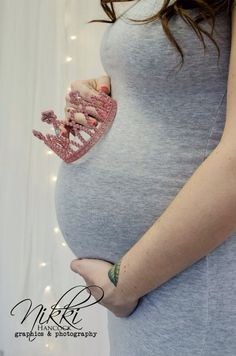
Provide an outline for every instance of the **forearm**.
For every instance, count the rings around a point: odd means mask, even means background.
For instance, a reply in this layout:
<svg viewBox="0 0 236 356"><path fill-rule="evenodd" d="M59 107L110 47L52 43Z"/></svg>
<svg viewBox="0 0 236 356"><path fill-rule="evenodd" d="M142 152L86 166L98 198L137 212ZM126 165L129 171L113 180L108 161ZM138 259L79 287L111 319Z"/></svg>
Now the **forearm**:
<svg viewBox="0 0 236 356"><path fill-rule="evenodd" d="M127 300L136 300L147 293L156 288L206 255L227 239L230 234L236 229L236 153L223 148L218 145L196 170L164 212L143 236L132 247L121 259L120 267L117 272L117 285L115 289L121 297Z"/></svg>

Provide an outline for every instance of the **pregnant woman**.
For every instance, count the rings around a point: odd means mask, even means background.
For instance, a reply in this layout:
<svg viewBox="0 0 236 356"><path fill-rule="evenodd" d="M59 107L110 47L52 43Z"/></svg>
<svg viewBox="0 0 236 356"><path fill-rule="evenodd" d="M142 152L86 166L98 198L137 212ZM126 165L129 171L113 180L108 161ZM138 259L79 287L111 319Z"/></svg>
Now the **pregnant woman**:
<svg viewBox="0 0 236 356"><path fill-rule="evenodd" d="M118 104L117 115L108 133L82 158L70 164L62 162L58 176L55 199L58 222L63 235L76 257L83 259L72 262L71 268L83 276L87 282L104 287L105 292L104 303L108 310L108 321L111 356L236 356L236 99L236 9L232 1L189 0L185 1L141 0L133 3L128 10L107 28L101 43L101 60L110 81L110 95ZM111 19L115 16L114 9L101 1L102 5ZM155 15L154 20L143 23L133 22ZM182 54L184 59L182 67L178 68ZM202 18L202 22L197 22L197 16Z"/></svg>

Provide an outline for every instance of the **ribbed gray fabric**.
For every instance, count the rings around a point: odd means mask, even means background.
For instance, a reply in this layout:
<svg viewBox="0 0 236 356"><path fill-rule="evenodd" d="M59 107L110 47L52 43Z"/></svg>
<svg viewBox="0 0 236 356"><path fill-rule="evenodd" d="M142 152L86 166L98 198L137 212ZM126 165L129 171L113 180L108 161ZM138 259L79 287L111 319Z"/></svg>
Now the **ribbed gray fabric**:
<svg viewBox="0 0 236 356"><path fill-rule="evenodd" d="M207 50L204 57L203 46L192 29L178 16L170 21L170 27L185 53L184 67L177 73L172 69L179 61L179 55L169 42L159 22L143 25L131 23L126 17L143 18L156 12L162 5L162 0L142 0L132 5L124 16L115 23L108 26L101 44L101 58L105 71L111 77L112 97L118 101L118 112L112 127L105 137L81 159L71 164L61 163L55 193L55 205L59 225L66 241L77 257L100 258L114 263L140 238L171 202L195 170L219 142L225 124L227 82L230 48L231 31L229 18L226 12L217 16L214 37L219 45L221 52L219 67L217 67L217 50L208 37L204 36ZM119 318L108 312L111 356L236 356L236 232L209 255L143 297L134 313L126 318ZM205 22L201 25L210 30L210 25Z"/></svg>

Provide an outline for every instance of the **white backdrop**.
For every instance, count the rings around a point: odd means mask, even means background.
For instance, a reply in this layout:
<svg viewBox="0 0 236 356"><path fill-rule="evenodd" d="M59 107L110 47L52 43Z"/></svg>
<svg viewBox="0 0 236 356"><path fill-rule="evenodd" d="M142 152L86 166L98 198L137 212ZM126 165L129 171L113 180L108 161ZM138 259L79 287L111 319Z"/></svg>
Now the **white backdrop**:
<svg viewBox="0 0 236 356"><path fill-rule="evenodd" d="M0 280L1 284L0 299L0 356L33 356L55 355L59 356L96 355L107 356L109 351L106 311L102 306L97 304L92 308L88 308L84 320L87 329L98 332L94 339L64 337L56 339L48 337L37 338L31 343L25 337L15 338L15 332L26 331L26 324L20 325L20 315L10 316L10 310L16 303L25 298L30 298L35 306L42 302L48 308L68 289L84 281L70 270L69 265L74 256L65 244L57 225L54 204L54 193L55 181L60 161L56 155L49 155L46 146L32 135L32 128L45 132L48 128L41 121L41 112L52 108L60 118L64 115L65 97L66 91L71 82L76 79L87 79L99 76L105 73L100 61L99 52L100 41L107 24L98 23L86 24L89 20L101 18L108 19L96 0L0 0L1 7L0 16L0 113L1 117L0 144L0 161L1 165L0 176L1 189L0 202L1 246L0 253Z"/></svg>

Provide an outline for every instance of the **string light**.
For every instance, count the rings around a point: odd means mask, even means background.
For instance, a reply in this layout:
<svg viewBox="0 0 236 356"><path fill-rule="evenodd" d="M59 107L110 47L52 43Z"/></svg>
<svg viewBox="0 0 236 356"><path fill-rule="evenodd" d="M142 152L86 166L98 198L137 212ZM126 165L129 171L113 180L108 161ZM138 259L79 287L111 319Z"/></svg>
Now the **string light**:
<svg viewBox="0 0 236 356"><path fill-rule="evenodd" d="M40 267L44 267L48 264L45 262L41 262L40 265Z"/></svg>
<svg viewBox="0 0 236 356"><path fill-rule="evenodd" d="M46 293L50 291L51 290L51 286L49 285L47 286L46 286L44 290Z"/></svg>
<svg viewBox="0 0 236 356"><path fill-rule="evenodd" d="M47 285L44 289L45 294L46 293L49 293L51 290L51 285ZM47 343L46 342L45 346L48 350L52 350L53 348L53 344ZM56 182L57 180L57 176L55 175L53 175L50 177L52 182ZM40 268L41 267L46 267L48 263L47 263L43 261L39 263ZM66 58L66 62L68 63L72 61L74 59L70 56L67 56ZM57 234L61 231L60 230L59 227L55 226L54 229L54 233ZM72 35L69 37L72 41L77 39L77 37L76 35ZM47 150L46 153L48 155L52 155L55 153L51 150ZM68 246L67 245L65 242L63 242L60 244L64 247ZM71 87L69 87L67 88L68 94L71 90ZM54 129L55 128L51 127L51 130L54 131ZM60 308L59 304L58 307L59 308Z"/></svg>
<svg viewBox="0 0 236 356"><path fill-rule="evenodd" d="M55 233L59 233L59 228L57 227L55 227L54 230Z"/></svg>
<svg viewBox="0 0 236 356"><path fill-rule="evenodd" d="M48 285L44 288L44 292L47 293L48 293L51 291L51 287L52 286ZM58 176L54 175L50 177L52 182L56 182L57 181L57 177ZM72 61L74 59L70 56L67 56L66 58L66 62L68 63ZM58 234L60 230L58 226L54 227L54 233ZM47 155L51 155L55 153L51 150L47 150L46 153ZM75 35L71 35L70 38L72 41L77 39L77 36ZM46 267L47 263L45 262L41 262L40 265L40 267ZM66 247L68 245L64 242L63 242L60 244L64 247ZM45 348L50 348L50 346L47 342L45 345ZM71 91L71 87L68 87L67 90L69 92ZM54 129L52 126L51 130L54 131Z"/></svg>
<svg viewBox="0 0 236 356"><path fill-rule="evenodd" d="M44 347L51 351L53 350L53 344L51 343L47 343L43 346L46 346Z"/></svg>
<svg viewBox="0 0 236 356"><path fill-rule="evenodd" d="M52 155L54 152L51 150L47 150L47 152L45 152L49 155ZM53 130L54 130L54 129L53 128Z"/></svg>

